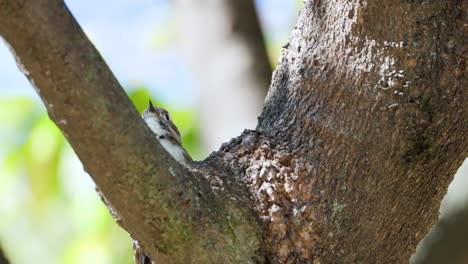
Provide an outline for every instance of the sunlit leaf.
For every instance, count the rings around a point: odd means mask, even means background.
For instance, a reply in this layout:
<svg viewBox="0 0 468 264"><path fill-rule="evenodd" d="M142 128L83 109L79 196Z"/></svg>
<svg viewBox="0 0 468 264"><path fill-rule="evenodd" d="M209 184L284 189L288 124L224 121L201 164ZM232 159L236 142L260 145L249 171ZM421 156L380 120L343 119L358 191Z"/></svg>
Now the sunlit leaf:
<svg viewBox="0 0 468 264"><path fill-rule="evenodd" d="M111 264L111 258L108 253L104 244L92 237L87 237L82 239L74 241L69 246L66 250L63 255L63 263L68 264L96 263Z"/></svg>
<svg viewBox="0 0 468 264"><path fill-rule="evenodd" d="M200 139L199 132L197 127L192 127L183 135L182 139L184 146L187 150L194 160L200 160L204 158L204 156L202 156L202 145L200 141Z"/></svg>
<svg viewBox="0 0 468 264"><path fill-rule="evenodd" d="M148 91L144 87L140 86L139 87L135 87L130 89L131 90L128 94L133 103L137 109L140 114L144 109L148 108L148 100L151 99L154 104L158 105L158 100L157 102L155 98L151 98L151 96Z"/></svg>
<svg viewBox="0 0 468 264"><path fill-rule="evenodd" d="M35 125L32 130L29 138L27 144L28 151L27 152L26 161L29 183L34 196L39 201L48 197L59 193L58 171L61 152L64 145L64 139L60 131L52 121L47 116L43 116L37 120Z"/></svg>
<svg viewBox="0 0 468 264"><path fill-rule="evenodd" d="M18 166L19 163L22 162L20 158L22 154L24 144L28 137L30 130L38 116L44 113L37 106L32 100L24 98L0 98L0 138L9 140L0 140L0 158L5 157L7 161L7 165L11 170Z"/></svg>
<svg viewBox="0 0 468 264"><path fill-rule="evenodd" d="M3 125L16 125L22 122L24 117L28 115L35 106L35 103L31 99L25 98L0 98L0 123Z"/></svg>

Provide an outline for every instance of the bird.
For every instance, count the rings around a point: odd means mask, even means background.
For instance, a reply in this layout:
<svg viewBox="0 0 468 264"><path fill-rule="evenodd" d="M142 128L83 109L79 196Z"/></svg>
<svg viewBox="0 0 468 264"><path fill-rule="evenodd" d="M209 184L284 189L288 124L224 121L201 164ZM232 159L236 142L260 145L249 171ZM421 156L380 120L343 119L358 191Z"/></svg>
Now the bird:
<svg viewBox="0 0 468 264"><path fill-rule="evenodd" d="M182 144L179 130L173 122L170 113L162 107L154 106L151 100L149 100L149 105L142 113L142 118L146 123L162 146L176 161L184 165L192 161L191 157L185 149ZM156 264L144 252L137 240L133 240L133 247L135 264Z"/></svg>
<svg viewBox="0 0 468 264"><path fill-rule="evenodd" d="M188 153L184 148L181 141L180 133L176 126L173 122L170 113L165 109L161 107L154 106L149 99L149 106L143 111L142 116L143 119L155 135L157 139L164 148L174 159L180 163L185 164L192 161L192 159Z"/></svg>

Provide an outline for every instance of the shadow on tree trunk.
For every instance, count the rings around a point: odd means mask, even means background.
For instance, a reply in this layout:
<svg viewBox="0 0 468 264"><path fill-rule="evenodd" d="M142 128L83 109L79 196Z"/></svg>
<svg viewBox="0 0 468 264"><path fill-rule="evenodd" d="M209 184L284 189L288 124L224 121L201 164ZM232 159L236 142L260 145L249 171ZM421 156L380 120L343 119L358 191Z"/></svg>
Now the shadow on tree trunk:
<svg viewBox="0 0 468 264"><path fill-rule="evenodd" d="M412 259L411 264L438 264L442 263L463 264L468 263L468 200L465 201L465 206L441 218L438 223L434 226L418 247L416 254Z"/></svg>

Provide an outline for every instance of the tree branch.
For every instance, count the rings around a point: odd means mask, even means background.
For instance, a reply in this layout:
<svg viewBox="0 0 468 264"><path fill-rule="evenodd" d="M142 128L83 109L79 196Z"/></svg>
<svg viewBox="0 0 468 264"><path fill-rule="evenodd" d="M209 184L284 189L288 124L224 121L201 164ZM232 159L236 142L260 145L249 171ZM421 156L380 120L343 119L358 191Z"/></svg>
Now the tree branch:
<svg viewBox="0 0 468 264"><path fill-rule="evenodd" d="M463 42L465 18L461 1L364 1L359 0L307 1L277 70L257 130L249 131L228 143L202 163L192 165L193 175L173 161L154 140L102 59L86 38L62 2L50 0L24 1L0 0L0 33L12 47L20 66L41 95L53 120L59 125L107 200L110 208L114 208L120 224L145 246L146 251L157 261L164 263L252 263L265 261L260 241L264 241L269 263L406 263L417 244L437 218L439 204L456 170L468 153L466 148L468 132L464 51ZM259 224L248 209L252 207L263 222ZM218 187L225 195L211 191L210 186ZM240 196L247 192L254 204ZM210 185L201 175L209 175Z"/></svg>
<svg viewBox="0 0 468 264"><path fill-rule="evenodd" d="M438 222L432 229L419 247L423 246L420 250L418 247L419 256L418 253L414 256L413 255L412 264L426 264L449 263L465 263L468 258L468 254L466 250L468 246L467 236L468 234L468 228L466 224L468 221L468 212L467 208L459 208L453 212L440 218Z"/></svg>
<svg viewBox="0 0 468 264"><path fill-rule="evenodd" d="M283 247L285 254L277 254L284 262L296 255L305 257L320 256L320 263L402 263L407 261L417 245L437 219L439 204L453 176L467 154L468 112L466 101L466 80L463 76L464 68L463 25L465 18L461 1L387 1L337 1L307 1L275 74L257 130L277 140L297 158L291 160L285 156L282 161L277 158L272 161L289 168L293 176L284 173L285 181L294 186L277 193L276 202L271 202L269 196L257 198L265 204L263 212L284 210L283 214L270 220L271 240L271 252L279 252L281 242L288 239L295 242ZM299 219L313 220L314 225L306 229ZM322 249L333 248L333 252L324 254ZM261 181L252 193L262 186ZM308 236L294 235L302 233L307 232ZM260 177L257 171L251 177ZM269 170L277 172L274 166Z"/></svg>
<svg viewBox="0 0 468 264"><path fill-rule="evenodd" d="M209 262L226 263L236 262L249 263L258 258L260 243L255 220L243 207L221 195L213 193L205 179L193 175L172 159L156 141L110 70L85 35L62 1L56 0L38 0L30 1L0 0L0 33L14 54L18 65L39 94L47 108L50 117L62 131L103 195L108 206L120 225L144 246L145 251L157 262L166 263L205 263Z"/></svg>
<svg viewBox="0 0 468 264"><path fill-rule="evenodd" d="M439 204L453 176L467 154L468 110L466 103L466 79L463 75L465 63L463 53L464 18L461 1L436 2L366 1L337 0L333 1L306 1L298 22L276 71L256 132L247 132L223 147L220 152L210 157L211 166L223 168L236 176L241 185L248 186L252 198L257 205L256 210L266 226L265 237L266 249L273 263L403 263L408 261L416 246L437 219Z"/></svg>

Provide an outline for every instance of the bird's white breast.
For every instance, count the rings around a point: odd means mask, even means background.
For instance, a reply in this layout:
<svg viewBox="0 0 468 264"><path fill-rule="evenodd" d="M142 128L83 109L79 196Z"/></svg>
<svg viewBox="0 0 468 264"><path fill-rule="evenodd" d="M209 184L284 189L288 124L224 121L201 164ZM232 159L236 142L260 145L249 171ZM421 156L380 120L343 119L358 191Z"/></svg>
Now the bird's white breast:
<svg viewBox="0 0 468 264"><path fill-rule="evenodd" d="M147 119L144 119L147 124L152 131L157 135L165 135L169 132L163 128L159 123L157 119L149 118L145 118Z"/></svg>
<svg viewBox="0 0 468 264"><path fill-rule="evenodd" d="M180 163L184 163L186 162L184 154L185 150L178 145L179 144L174 144L174 143L168 140L164 139L160 139L159 141L161 144L169 153L174 159Z"/></svg>
<svg viewBox="0 0 468 264"><path fill-rule="evenodd" d="M156 134L156 138L158 139L160 143L165 149L174 159L180 163L184 163L186 162L184 154L184 150L180 145L176 144L173 143L173 142L166 139L160 139L159 136L168 135L170 135L170 132L163 128L160 124L157 119L147 118L146 117L145 121L151 130Z"/></svg>

